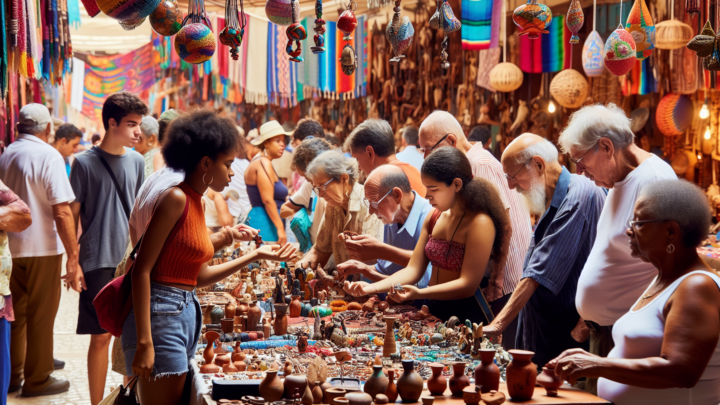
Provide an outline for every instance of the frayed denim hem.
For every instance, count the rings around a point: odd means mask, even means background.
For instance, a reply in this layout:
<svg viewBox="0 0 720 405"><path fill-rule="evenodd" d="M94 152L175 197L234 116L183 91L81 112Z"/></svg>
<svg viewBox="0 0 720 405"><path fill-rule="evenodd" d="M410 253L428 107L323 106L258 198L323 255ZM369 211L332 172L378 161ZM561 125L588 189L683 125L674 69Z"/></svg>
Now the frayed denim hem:
<svg viewBox="0 0 720 405"><path fill-rule="evenodd" d="M168 377L179 376L183 374L187 374L188 372L187 370L183 372L175 372L157 373L153 370L153 381L155 381L161 378Z"/></svg>

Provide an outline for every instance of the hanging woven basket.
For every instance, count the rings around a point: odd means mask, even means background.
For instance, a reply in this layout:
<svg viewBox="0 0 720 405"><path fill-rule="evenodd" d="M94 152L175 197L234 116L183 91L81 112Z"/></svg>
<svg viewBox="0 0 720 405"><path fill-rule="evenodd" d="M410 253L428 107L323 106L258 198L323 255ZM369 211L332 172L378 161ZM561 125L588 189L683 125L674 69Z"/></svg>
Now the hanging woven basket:
<svg viewBox="0 0 720 405"><path fill-rule="evenodd" d="M512 63L504 62L493 67L489 74L489 78L491 86L501 92L511 92L519 88L523 82L523 74L519 67Z"/></svg>
<svg viewBox="0 0 720 405"><path fill-rule="evenodd" d="M660 101L656 110L656 124L658 129L666 136L676 136L680 135L686 131L692 123L694 108L693 102L688 96L670 93L664 96Z"/></svg>
<svg viewBox="0 0 720 405"><path fill-rule="evenodd" d="M97 0L97 5L101 11L111 18L123 21L138 21L150 15L157 7L161 0Z"/></svg>
<svg viewBox="0 0 720 405"><path fill-rule="evenodd" d="M586 101L589 89L588 82L582 74L573 69L566 69L557 74L553 79L550 85L550 93L555 100L562 106L566 108L573 109L579 108Z"/></svg>
<svg viewBox="0 0 720 405"><path fill-rule="evenodd" d="M693 37L694 32L690 26L676 19L659 22L656 26L656 40L655 47L659 49L671 50L683 48Z"/></svg>

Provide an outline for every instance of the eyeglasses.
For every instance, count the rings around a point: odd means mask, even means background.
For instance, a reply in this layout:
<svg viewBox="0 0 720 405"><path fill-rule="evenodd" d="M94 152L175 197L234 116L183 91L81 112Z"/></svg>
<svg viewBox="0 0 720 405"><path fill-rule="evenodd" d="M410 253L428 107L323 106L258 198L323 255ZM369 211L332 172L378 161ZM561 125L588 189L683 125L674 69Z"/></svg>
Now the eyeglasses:
<svg viewBox="0 0 720 405"><path fill-rule="evenodd" d="M650 219L646 220L629 220L627 224L628 228L633 230L634 231L636 225L645 223L656 222L664 222L667 220L655 219Z"/></svg>
<svg viewBox="0 0 720 405"><path fill-rule="evenodd" d="M431 152L441 143L451 134L449 133L445 135L435 144L435 145L430 148L419 148L418 150L422 153Z"/></svg>
<svg viewBox="0 0 720 405"><path fill-rule="evenodd" d="M372 202L365 198L363 198L363 201L366 206L373 209L377 210L382 200L390 194L393 190L394 189L390 189L378 202Z"/></svg>
<svg viewBox="0 0 720 405"><path fill-rule="evenodd" d="M313 191L314 191L316 195L320 196L321 193L326 191L328 184L333 181L337 179L336 178L332 178L329 180L321 186L317 187L313 187Z"/></svg>
<svg viewBox="0 0 720 405"><path fill-rule="evenodd" d="M584 155L578 159L577 160L571 157L570 156L570 160L576 165L579 165L580 163L590 152L591 151L595 149L595 147L591 147L593 148L588 149Z"/></svg>
<svg viewBox="0 0 720 405"><path fill-rule="evenodd" d="M522 167L513 175L511 176L507 174L505 174L506 179L509 181L515 181L515 177L526 167L527 163L528 163L532 160L534 156L532 157L531 157L523 163Z"/></svg>

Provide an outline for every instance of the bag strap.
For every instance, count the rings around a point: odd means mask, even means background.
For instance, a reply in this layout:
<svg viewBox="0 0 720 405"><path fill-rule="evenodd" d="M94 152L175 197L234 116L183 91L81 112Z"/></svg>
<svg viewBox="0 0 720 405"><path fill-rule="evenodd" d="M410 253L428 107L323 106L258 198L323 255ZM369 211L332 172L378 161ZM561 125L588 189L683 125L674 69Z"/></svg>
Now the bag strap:
<svg viewBox="0 0 720 405"><path fill-rule="evenodd" d="M124 189L120 187L119 183L117 179L106 160L102 155L101 152L95 150L96 147L93 148L94 153L98 158L101 162L106 170L109 174L112 180L119 199L125 212L129 221L131 209L128 203L124 197Z"/></svg>
<svg viewBox="0 0 720 405"><path fill-rule="evenodd" d="M429 235L432 235L435 226L438 219L441 214L440 210L434 209L433 209L430 220L428 225L428 229Z"/></svg>

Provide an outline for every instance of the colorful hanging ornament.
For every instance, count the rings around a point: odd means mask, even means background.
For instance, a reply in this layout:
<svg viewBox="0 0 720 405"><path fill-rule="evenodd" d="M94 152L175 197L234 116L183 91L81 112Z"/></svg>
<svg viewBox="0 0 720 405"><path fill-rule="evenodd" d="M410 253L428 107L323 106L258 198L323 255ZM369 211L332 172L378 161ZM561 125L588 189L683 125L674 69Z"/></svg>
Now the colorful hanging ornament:
<svg viewBox="0 0 720 405"><path fill-rule="evenodd" d="M323 35L326 31L325 27L326 21L322 19L323 7L322 0L316 0L315 7L315 12L316 16L314 29L315 33L313 38L315 46L310 48L314 54L319 54L325 51L324 43L325 45L325 39Z"/></svg>
<svg viewBox="0 0 720 405"><path fill-rule="evenodd" d="M633 38L631 34L620 26L608 37L608 39L605 44L604 55L604 62L607 69L615 76L621 76L627 74L633 67L636 60L636 46Z"/></svg>
<svg viewBox="0 0 720 405"><path fill-rule="evenodd" d="M603 52L604 44L600 35L597 31L592 31L588 36L583 46L582 53L582 64L584 72L588 77L601 76L604 70Z"/></svg>
<svg viewBox="0 0 720 405"><path fill-rule="evenodd" d="M629 14L625 27L628 32L632 35L636 45L636 58L639 60L644 60L652 54L655 46L655 27L645 0L636 0Z"/></svg>
<svg viewBox="0 0 720 405"><path fill-rule="evenodd" d="M550 85L550 95L562 106L571 109L576 109L583 105L587 98L589 89L588 82L582 74L573 69L565 69L554 76Z"/></svg>
<svg viewBox="0 0 720 405"><path fill-rule="evenodd" d="M158 6L161 0L97 0L97 5L102 12L114 19L124 21L138 21L143 18L148 17Z"/></svg>
<svg viewBox="0 0 720 405"><path fill-rule="evenodd" d="M443 22L442 27L446 34L454 32L460 30L462 26L461 21L455 16L453 11L448 1L449 0L444 0L442 7L442 14Z"/></svg>
<svg viewBox="0 0 720 405"><path fill-rule="evenodd" d="M174 36L182 27L182 22L183 18L182 11L175 0L162 0L155 10L149 16L152 29L161 36Z"/></svg>
<svg viewBox="0 0 720 405"><path fill-rule="evenodd" d="M528 0L526 4L518 7L513 13L512 18L515 24L521 29L520 36L527 35L532 39L539 38L539 34L548 34L547 28L551 25L552 19L552 13L546 5L537 3L537 0Z"/></svg>
<svg viewBox="0 0 720 405"><path fill-rule="evenodd" d="M288 41L286 48L286 51L290 57L290 61L297 62L302 62L303 58L300 56L302 52L300 41L307 38L307 34L304 27L298 21L294 21L286 30L286 34ZM291 5L293 9L291 14L295 15L295 4L293 1ZM296 47L294 50L292 46L294 40Z"/></svg>
<svg viewBox="0 0 720 405"><path fill-rule="evenodd" d="M692 123L693 117L694 105L692 100L688 96L670 93L665 95L658 104L656 111L656 124L658 129L666 136L677 136L682 134L689 128Z"/></svg>
<svg viewBox="0 0 720 405"><path fill-rule="evenodd" d="M176 35L175 40L175 50L185 63L198 64L210 60L214 53L216 48L215 37L211 29L211 23L205 13L204 0L189 0L188 14L183 21L183 26Z"/></svg>
<svg viewBox="0 0 720 405"><path fill-rule="evenodd" d="M498 64L491 69L489 75L489 80L492 87L501 92L511 92L516 90L523 84L523 73L519 67L512 63L508 62L505 62Z"/></svg>
<svg viewBox="0 0 720 405"><path fill-rule="evenodd" d="M343 38L346 43L342 50L340 59L342 72L348 76L352 75L355 71L357 67L357 55L354 49L350 44L353 32L357 26L357 19L355 16L354 11L357 6L355 2L351 0L346 9L339 17L336 25L337 29L345 34Z"/></svg>
<svg viewBox="0 0 720 405"><path fill-rule="evenodd" d="M440 3L438 0L436 3L436 10L434 14L430 17L429 24L430 28L438 30L438 28L439 30L441 25L440 20L441 16L440 7Z"/></svg>
<svg viewBox="0 0 720 405"><path fill-rule="evenodd" d="M230 53L233 60L239 60L239 47L241 46L247 21L247 17L244 11L244 5L242 0L240 0L240 10L238 10L238 0L226 0L225 9L225 26L218 36L219 41L230 48Z"/></svg>
<svg viewBox="0 0 720 405"><path fill-rule="evenodd" d="M697 53L697 57L705 58L710 56L716 47L716 38L713 29L709 20L708 20L704 26L700 34L696 36L687 44L687 48Z"/></svg>
<svg viewBox="0 0 720 405"><path fill-rule="evenodd" d="M299 21L300 14L299 16L300 9L299 0L268 0L265 5L265 11L269 20L274 23L281 26L287 26L291 24L295 21ZM294 9L291 5L291 2L296 4Z"/></svg>
<svg viewBox="0 0 720 405"><path fill-rule="evenodd" d="M571 44L575 44L579 43L579 39L578 34L579 30L583 27L584 23L584 16L582 8L579 0L572 0L569 7L566 19L566 24L572 35L569 41Z"/></svg>
<svg viewBox="0 0 720 405"><path fill-rule="evenodd" d="M414 28L408 16L405 16L401 21L401 15L400 0L396 0L395 4L393 17L391 21L387 26L386 31L386 38L390 43L395 56L390 59L390 62L397 63L401 61L401 59L405 57L403 54L411 44L414 36Z"/></svg>
<svg viewBox="0 0 720 405"><path fill-rule="evenodd" d="M126 31L130 31L140 26L145 22L146 18L147 17L144 17L138 20L121 20L119 21L119 25Z"/></svg>

